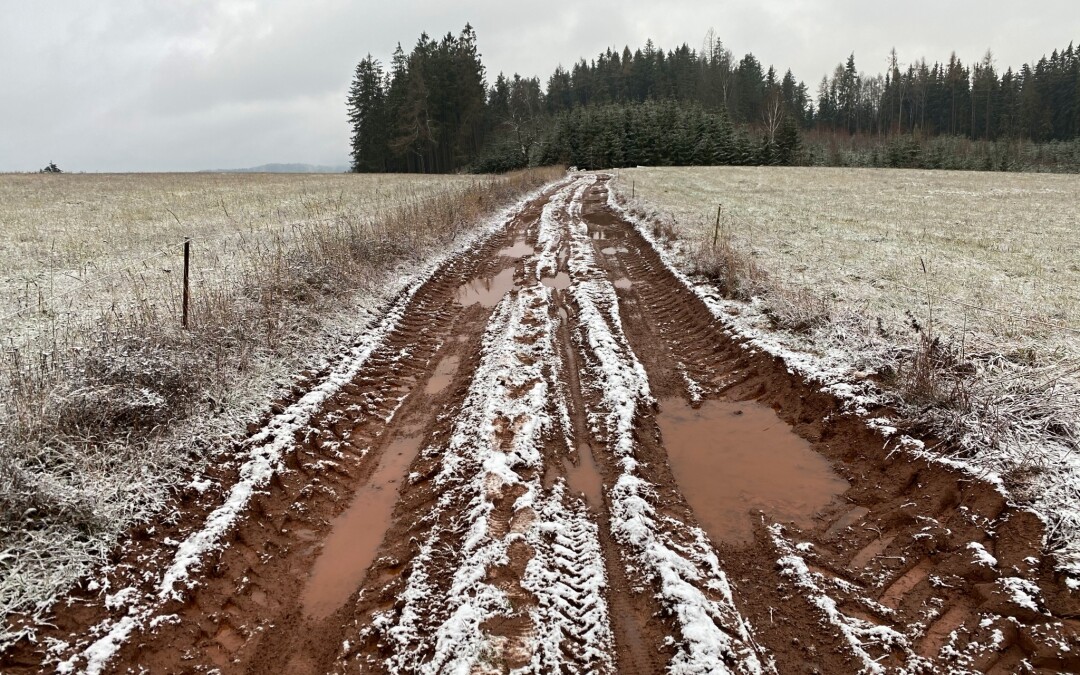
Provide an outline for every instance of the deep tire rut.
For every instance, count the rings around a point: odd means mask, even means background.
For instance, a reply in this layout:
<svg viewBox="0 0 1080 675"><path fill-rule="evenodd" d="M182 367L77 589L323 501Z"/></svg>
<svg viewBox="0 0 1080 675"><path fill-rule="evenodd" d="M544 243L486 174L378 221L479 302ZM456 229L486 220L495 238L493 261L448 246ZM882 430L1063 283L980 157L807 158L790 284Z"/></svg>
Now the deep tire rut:
<svg viewBox="0 0 1080 675"><path fill-rule="evenodd" d="M749 348L668 267L651 242L611 209L604 176L572 176L547 190L474 251L450 261L415 292L398 321L360 368L306 423L267 486L256 493L223 545L201 562L176 597L162 602L94 670L88 628L109 615L100 594L84 593L76 610L59 622L47 671L66 658L75 672L250 673L727 673L1042 672L1078 670L1080 604L1059 583L1041 545L1042 525L1030 514L1008 506L992 487L935 464L908 458L830 396L793 376L780 361ZM702 411L719 402L764 406L848 483L847 490L797 524L764 508L751 516L751 540L729 540L693 507L702 498L680 487L674 449L666 444L660 422L680 401ZM167 518L119 561L116 578L138 578L138 565L165 560L176 532L196 531L207 509ZM329 556L350 575L327 586L317 609L310 601ZM3 672L39 672L44 652L30 645ZM359 538L372 539L370 560L333 553ZM355 507L365 499L386 506L385 518ZM293 397L330 375L312 372ZM715 477L716 491L736 490L721 470ZM222 468L222 484L242 478Z"/></svg>

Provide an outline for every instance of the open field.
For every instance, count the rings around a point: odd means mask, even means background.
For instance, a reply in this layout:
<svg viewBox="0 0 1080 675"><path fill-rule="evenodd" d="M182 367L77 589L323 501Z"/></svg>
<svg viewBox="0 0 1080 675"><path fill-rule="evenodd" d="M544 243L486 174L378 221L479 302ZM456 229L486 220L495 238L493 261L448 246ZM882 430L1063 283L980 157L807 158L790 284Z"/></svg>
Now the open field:
<svg viewBox="0 0 1080 675"><path fill-rule="evenodd" d="M927 299L932 300L933 319L940 329L958 336L965 326L970 335L1001 344L1035 347L1042 353L1065 348L1080 356L1080 176L900 170L763 167L668 168L621 170L619 188L624 193L632 189L644 203L675 220L692 239L708 241L713 237L717 206L723 204L721 227L737 249L749 252L762 268L785 284L804 289L890 325L930 321Z"/></svg>
<svg viewBox="0 0 1080 675"><path fill-rule="evenodd" d="M606 176L572 175L517 205L470 247L410 283L359 343L285 395L235 448L236 464L216 464L178 490L177 510L134 527L107 567L64 599L34 642L24 639L0 659L6 673L71 672L372 673L415 672L689 674L1039 672L1076 669L1080 634L1069 618L1080 609L1045 554L1042 523L978 478L902 450L916 438L885 433L834 395L737 334L726 308L676 270L645 228L623 217Z"/></svg>
<svg viewBox="0 0 1080 675"><path fill-rule="evenodd" d="M356 222L375 222L389 210L467 188L484 179L473 176L362 175L206 174L57 174L0 174L0 254L5 262L0 271L0 342L8 347L83 318L93 318L117 304L125 311L134 303L164 309L177 316L182 255L183 239L192 237L194 248L192 285L198 295L231 285L250 268L266 264L268 257L291 247L296 236Z"/></svg>

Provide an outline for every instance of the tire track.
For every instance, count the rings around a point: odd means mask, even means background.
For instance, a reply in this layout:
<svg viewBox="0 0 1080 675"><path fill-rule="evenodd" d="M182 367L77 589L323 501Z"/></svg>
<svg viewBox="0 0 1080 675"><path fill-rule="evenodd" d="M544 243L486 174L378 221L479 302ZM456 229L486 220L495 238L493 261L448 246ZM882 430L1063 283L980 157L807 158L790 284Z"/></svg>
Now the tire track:
<svg viewBox="0 0 1080 675"><path fill-rule="evenodd" d="M670 358L646 362L669 372L648 374L668 383L685 367L684 396L693 403L713 397L766 402L819 453L832 460L851 485L843 500L819 515L817 528L805 529L770 522L766 513L750 547L720 546L728 571L741 580L737 599L782 672L1077 672L1080 662L1071 656L1080 644L1080 625L1070 619L1078 604L1060 585L1042 548L1042 524L1029 514L1009 508L992 487L925 461L906 458L862 418L851 414L833 397L792 375L783 362L746 347L658 255L652 242L608 208L610 201L601 182L585 200L585 221L621 244L606 260L610 277L625 273L631 284L624 313L632 343L653 347L657 338Z"/></svg>
<svg viewBox="0 0 1080 675"><path fill-rule="evenodd" d="M936 466L906 460L830 396L792 376L779 361L745 348L660 256L649 239L609 209L604 176L574 176L527 205L475 251L444 266L400 304L393 325L309 418L283 426L280 414L336 372L331 366L316 375L250 436L255 445L275 435L293 445L217 550L140 625L102 672L339 673L832 673L1001 672L1078 670L1077 602L1057 585L1039 546L1040 523L1009 507L988 488ZM802 528L758 513L752 543L736 545L706 533L679 486L660 428L657 396L675 394L698 406L718 398L769 404L850 482L849 490ZM381 490L394 505L388 522L370 524L382 538L372 560L325 615L312 615L303 592L354 494ZM404 442L417 452L399 459L397 478L387 479L380 468ZM463 300L465 288L485 295L487 306ZM580 481L592 470L601 498ZM717 474L716 490L738 488Z"/></svg>
<svg viewBox="0 0 1080 675"><path fill-rule="evenodd" d="M444 417L449 429L423 453L427 465L410 487L429 514L422 523L401 523L419 550L401 552L406 558L357 613L358 640L341 651L340 666L380 672L440 672L444 670L512 670L516 672L614 672L606 596L607 581L595 525L583 501L566 495L564 478L551 478L551 466L557 474L572 446L571 420L559 344L555 293L527 274L525 280L499 303L487 326L463 402ZM546 206L541 218L552 211Z"/></svg>
<svg viewBox="0 0 1080 675"><path fill-rule="evenodd" d="M563 416L549 406L553 372L545 368L555 349L544 289L534 286L517 292L498 305L485 333L482 357L448 443L439 450L441 468L431 481L441 494L431 517L437 522L412 563L402 596L406 604L399 611L374 617L391 647L388 672L433 672L468 669L497 649L527 663L526 616L518 607L527 601L518 582L523 559L536 559L528 543L529 522L536 519L534 504L539 500L543 437L557 434ZM515 571L502 584L488 578L494 568L508 566ZM449 576L447 587L434 581L437 576ZM435 552L443 547L449 550L438 558Z"/></svg>
<svg viewBox="0 0 1080 675"><path fill-rule="evenodd" d="M287 662L293 672L321 672L319 663L332 662L342 625L311 621L302 609L302 585L292 580L306 576L335 515L342 511L352 491L369 479L384 448L401 429L420 423L426 417L424 394L415 392L434 368L434 358L455 335L470 328L469 317L486 314L487 309L462 307L452 302L459 287L472 278L488 276L512 263L498 255L499 250L534 223L539 211L528 205L508 220L506 229L482 236L476 250L450 260L419 285L394 301L387 334L343 351L338 366L330 366L294 386L292 396L276 406L263 422L250 428L246 446L288 448L275 468L272 456L232 524L224 524L222 541L202 559L169 550L187 534L163 521L163 540L138 540L112 572L111 584L132 584L133 591L87 615L108 617L133 599L162 590L163 600L139 614L105 619L96 630L67 644L54 640L45 659L69 658L59 666L60 672L119 672L131 667L171 670L182 661L186 670L274 672ZM183 514L193 533L201 538L203 524L220 518L220 507L204 516ZM184 566L165 569L161 584L153 583L152 559L185 561ZM312 391L330 391L317 406L306 403ZM295 406L311 408L310 418L292 413ZM236 482L238 477L221 472L222 483Z"/></svg>
<svg viewBox="0 0 1080 675"><path fill-rule="evenodd" d="M597 508L598 533L609 582L607 597L611 608L612 630L616 645L617 672L629 675L645 675L663 670L670 656L655 623L661 608L650 595L638 592L628 579L619 543L614 538L611 527L609 490L602 486L603 508ZM576 335L579 322L576 309L566 289L554 292L560 318L559 338L562 349L568 401L575 439L588 439L584 444L590 448L594 444L592 426L588 419L582 380L582 360ZM536 278L552 278L561 273L569 276L568 262L570 247L567 234L571 219L567 209L573 197L580 199L585 187L575 183L567 186L551 199L542 212L537 236L539 253L536 265ZM596 458L603 486L613 485L619 474L619 467L602 455ZM583 458L579 452L572 451L574 463L580 466Z"/></svg>
<svg viewBox="0 0 1080 675"><path fill-rule="evenodd" d="M672 618L677 636L675 652L668 669L682 673L759 673L770 668L754 641L750 627L734 604L732 589L714 551L700 529L688 524L656 498L658 493L639 460L635 429L642 423L638 415L654 407L647 374L624 337L615 288L597 262L586 224L581 221L581 190L569 207L568 235L571 250L568 264L573 281L569 292L577 310L576 332L586 365L583 379L591 392L588 416L594 432L599 433L622 472L609 492L612 531L628 563L638 568L637 575L656 589L661 606Z"/></svg>
<svg viewBox="0 0 1080 675"><path fill-rule="evenodd" d="M559 481L537 511L538 525L530 531L529 541L536 553L526 568L522 586L537 598L537 605L533 610L533 623L538 629L537 642L539 647L528 667L535 673L564 672L598 673L615 672L608 605L605 596L607 581L597 527L581 499L566 498L565 482Z"/></svg>

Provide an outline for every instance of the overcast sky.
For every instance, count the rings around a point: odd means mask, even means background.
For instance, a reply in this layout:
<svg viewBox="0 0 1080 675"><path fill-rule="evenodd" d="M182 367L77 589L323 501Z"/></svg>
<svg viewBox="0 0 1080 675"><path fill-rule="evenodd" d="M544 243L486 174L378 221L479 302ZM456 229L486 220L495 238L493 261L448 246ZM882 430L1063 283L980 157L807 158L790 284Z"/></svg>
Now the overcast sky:
<svg viewBox="0 0 1080 675"><path fill-rule="evenodd" d="M581 56L592 58L606 47L639 46L648 38L668 49L684 42L698 49L710 26L737 58L749 51L781 72L789 68L815 92L818 80L854 51L859 69L869 74L882 71L890 48L896 46L902 61L946 59L954 49L964 62L976 61L991 47L999 69L1029 62L1080 37L1080 9L1074 0L1043 0L1028 4L999 1L912 0L871 2L851 0L704 0L677 2L653 0L517 3L506 0L349 2L345 0L55 0L37 2L0 0L0 171L36 170L52 160L67 171L161 171L243 167L278 161L338 165L349 161L344 96L355 64L368 52L386 63L399 40L408 51L422 30L437 38L472 22L491 81L499 71L547 77L557 64L570 65Z"/></svg>

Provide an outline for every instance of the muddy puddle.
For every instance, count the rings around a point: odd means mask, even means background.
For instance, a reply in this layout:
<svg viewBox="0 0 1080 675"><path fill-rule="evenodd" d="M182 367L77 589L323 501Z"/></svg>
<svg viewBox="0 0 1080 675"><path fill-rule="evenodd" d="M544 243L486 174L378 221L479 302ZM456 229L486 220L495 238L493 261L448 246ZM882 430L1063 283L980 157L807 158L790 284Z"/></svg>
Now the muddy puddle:
<svg viewBox="0 0 1080 675"><path fill-rule="evenodd" d="M565 289L569 287L572 281L566 272L559 272L553 277L547 277L540 280L542 284L548 287L556 289Z"/></svg>
<svg viewBox="0 0 1080 675"><path fill-rule="evenodd" d="M511 246L502 248L498 251L498 255L506 257L517 258L517 259L535 255L535 249L524 241L524 239L519 239Z"/></svg>
<svg viewBox="0 0 1080 675"><path fill-rule="evenodd" d="M624 247L616 247L608 247L601 249L601 253L608 255L614 255L618 253L627 253L630 251Z"/></svg>
<svg viewBox="0 0 1080 675"><path fill-rule="evenodd" d="M658 421L675 478L695 514L712 539L731 544L746 544L752 540L754 516L752 512L763 511L769 519L809 527L814 524L812 517L848 488L848 483L833 471L827 460L817 453L768 407L754 402L707 401L696 411L678 397L663 400Z"/></svg>
<svg viewBox="0 0 1080 675"><path fill-rule="evenodd" d="M425 386L425 393L429 395L434 395L443 391L451 382L457 370L460 363L460 357L454 355L443 358L438 364L434 373Z"/></svg>
<svg viewBox="0 0 1080 675"><path fill-rule="evenodd" d="M495 307L508 292L516 287L514 283L514 268L507 268L492 277L487 278L475 279L459 287L455 299L461 304L466 306L477 304L487 307Z"/></svg>
<svg viewBox="0 0 1080 675"><path fill-rule="evenodd" d="M567 483L570 490L575 493L584 494L587 502L594 509L601 509L603 505L603 497L602 488L603 480L595 461L591 448L587 443L581 443L578 448L579 462L575 465L568 460L564 461Z"/></svg>
<svg viewBox="0 0 1080 675"><path fill-rule="evenodd" d="M625 277L621 277L614 280L614 287L622 289L627 289L632 288L633 284L631 280Z"/></svg>
<svg viewBox="0 0 1080 675"><path fill-rule="evenodd" d="M398 489L421 445L421 437L417 435L397 439L383 450L378 466L368 482L357 490L348 509L334 520L331 531L307 581L303 597L304 613L315 618L325 618L342 606L361 583L391 522L393 507L397 499Z"/></svg>

